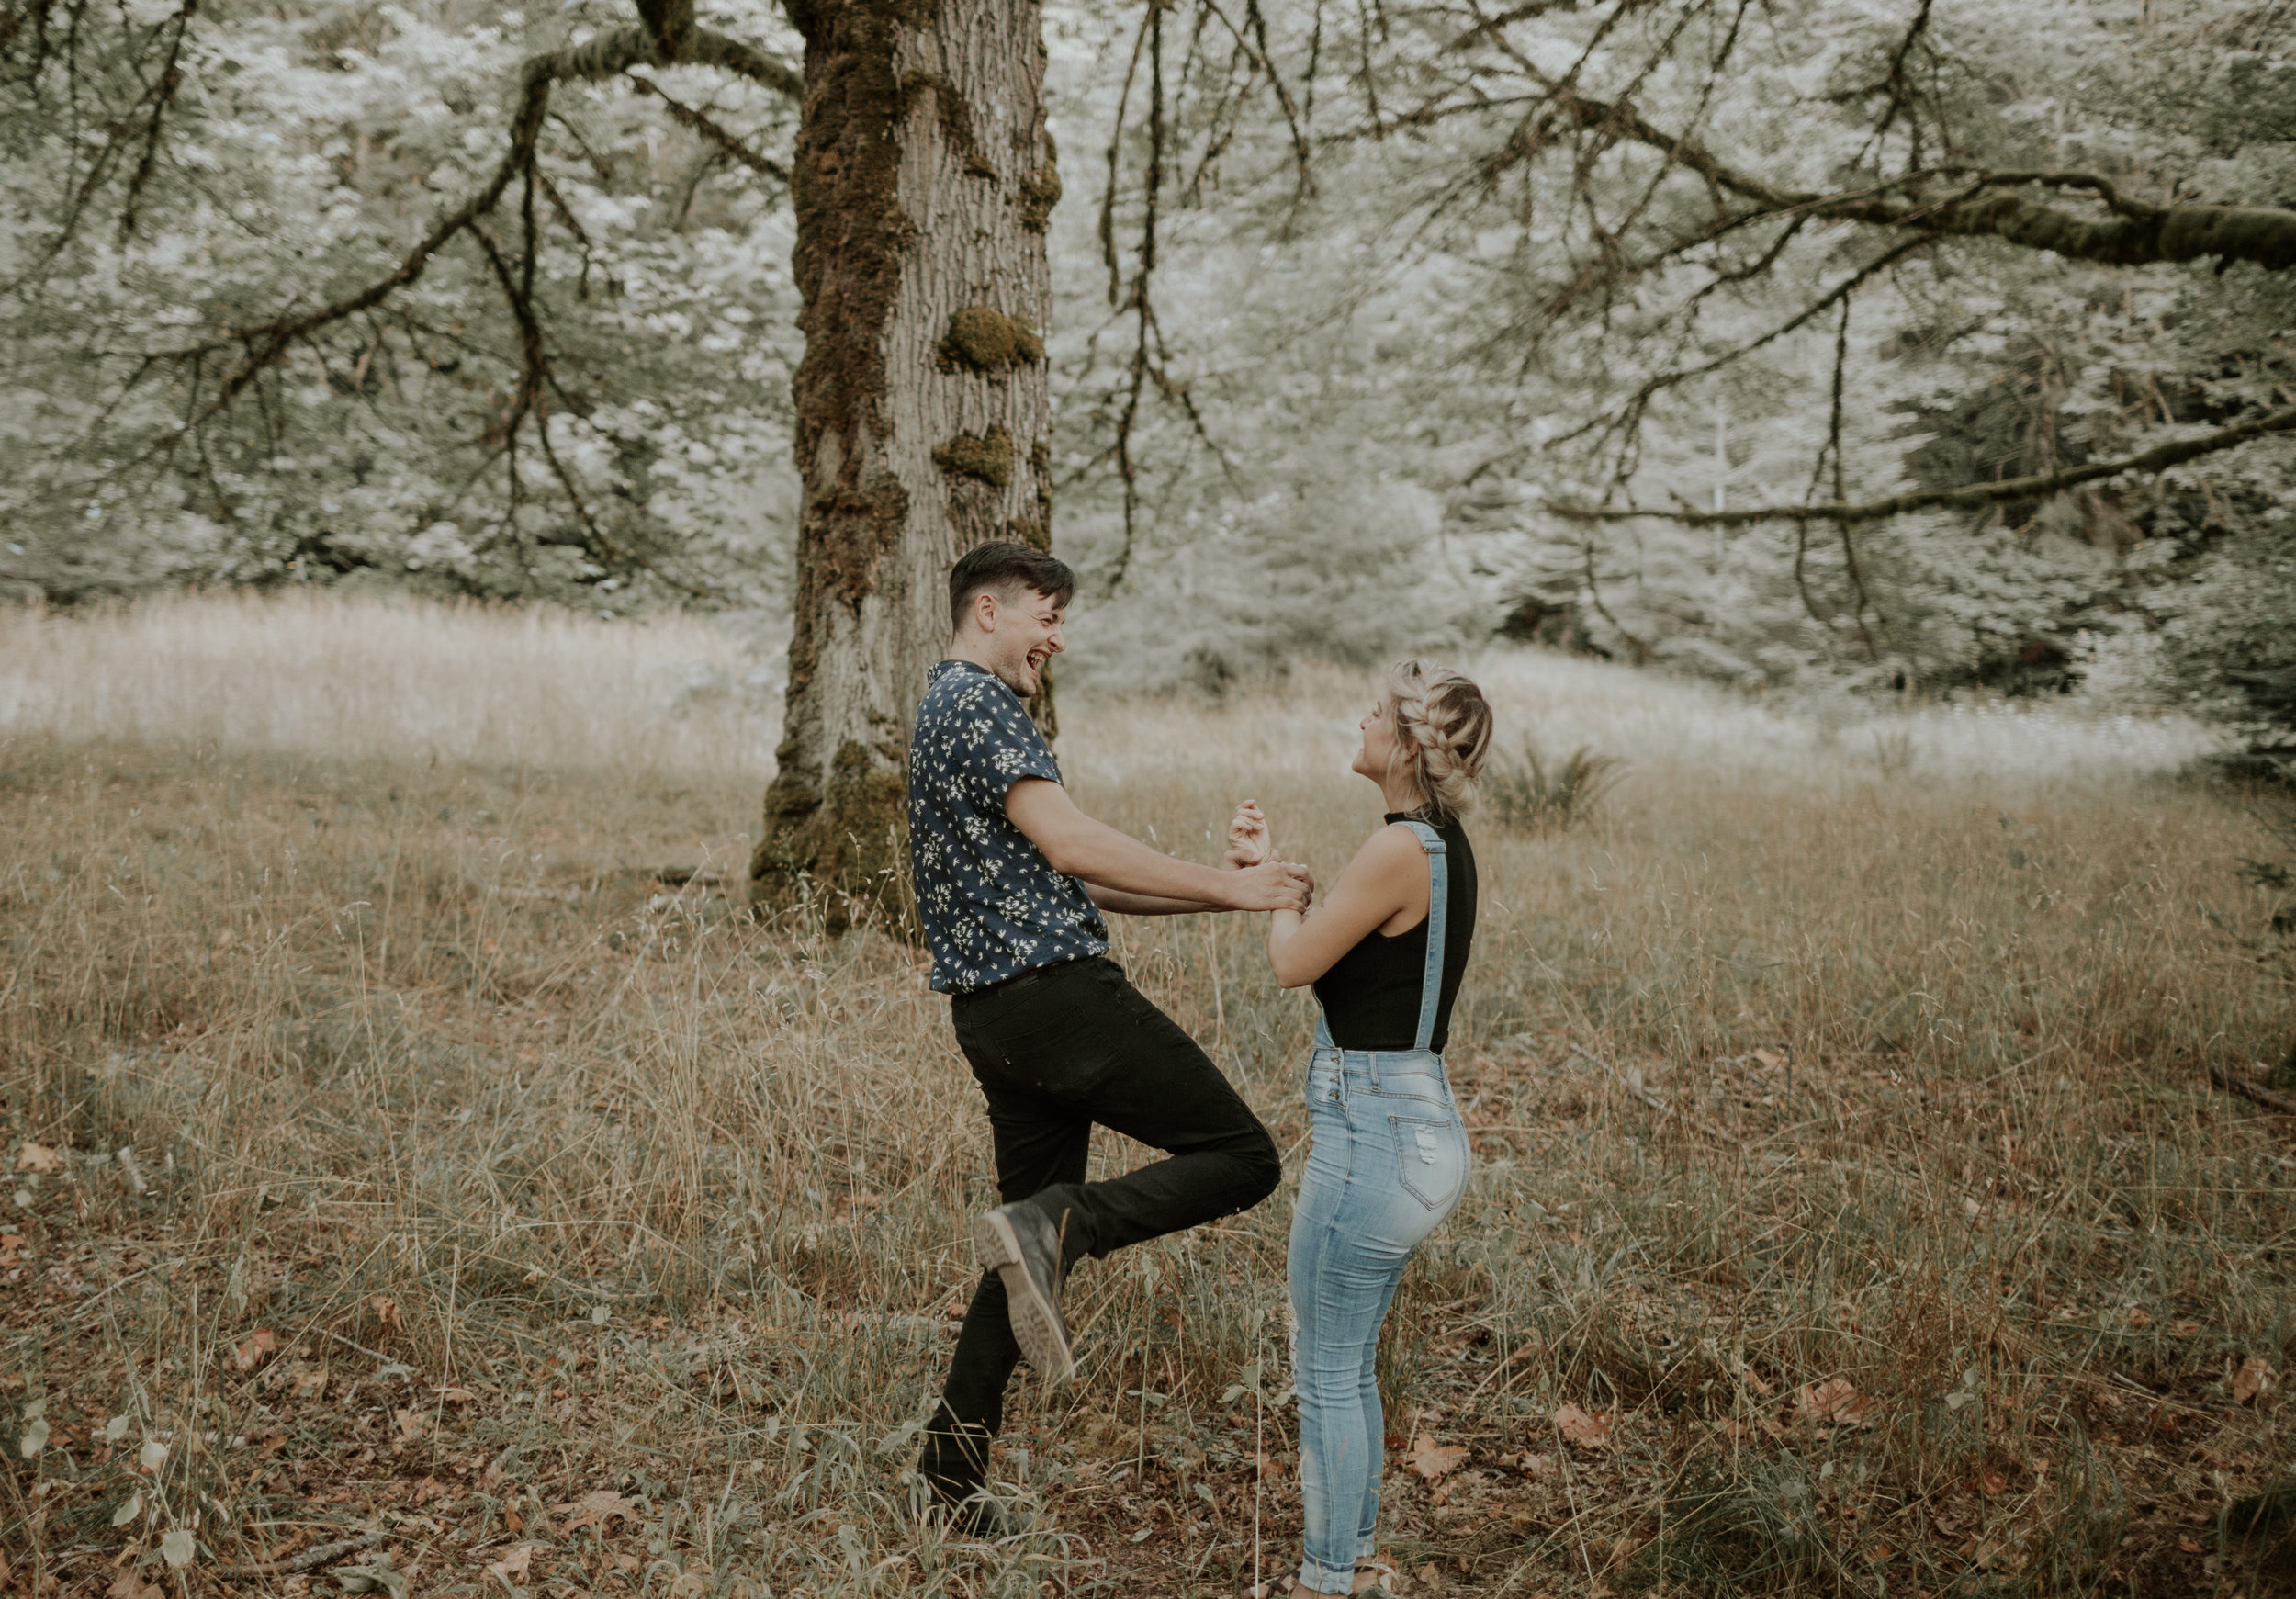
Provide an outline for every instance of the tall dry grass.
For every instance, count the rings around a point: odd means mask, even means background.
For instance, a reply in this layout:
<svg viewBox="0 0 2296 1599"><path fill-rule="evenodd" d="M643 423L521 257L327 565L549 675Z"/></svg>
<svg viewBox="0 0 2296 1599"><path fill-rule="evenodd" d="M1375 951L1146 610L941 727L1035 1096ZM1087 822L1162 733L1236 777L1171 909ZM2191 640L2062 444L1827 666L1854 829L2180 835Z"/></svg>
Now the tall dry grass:
<svg viewBox="0 0 2296 1599"><path fill-rule="evenodd" d="M445 1591L521 1584L483 1573L512 1530L577 1590L798 1593L1232 1593L1288 1553L1280 1285L1289 1190L1250 1215L1086 1268L1073 1288L1086 1369L1073 1390L1019 1389L1005 1476L1057 1512L1048 1530L997 1550L945 1542L904 1520L901 1476L971 1274L965 1222L990 1195L984 1117L914 954L875 935L748 922L726 896L661 866L738 871L772 729L720 702L698 742L666 745L657 681L731 654L691 624L622 629L503 614L185 602L150 613L10 623L0 639L4 1088L13 1138L62 1153L22 1180L27 1292L6 1310L0 1407L49 1394L64 1441L14 1470L0 1545L21 1568L93 1592L127 1539L156 1573L161 1534L197 1520L195 1584L349 1493ZM2290 1351L2288 1165L2274 1126L2207 1087L2210 1065L2246 1070L2285 1043L2289 972L2262 894L2233 870L2257 834L2238 799L2173 778L2198 730L1991 708L1799 714L1592 663L1503 653L1475 662L1510 731L1630 762L1591 822L1539 839L1477 834L1487 902L1452 1066L1479 1152L1470 1196L1406 1281L1383 1367L1396 1431L1472 1451L1438 1481L1396 1471L1395 1542L1421 1584L1521 1594L1622 1588L2150 1590L2213 1582L2242 1557L2195 1530L2284 1462L2289 1439L2268 1386ZM1088 808L1199 859L1245 794L1327 879L1377 817L1377 795L1342 774L1369 679L1307 671L1228 704L1070 704L1063 760ZM1294 1153L1306 1004L1267 979L1252 920L1188 918L1123 926L1119 952L1139 983L1210 1046ZM536 1515L612 1484L634 1508L612 1537ZM428 652L411 697L380 694L395 656ZM1570 1404L1608 1429L1592 1447L1562 1433ZM156 1473L133 1465L147 1435L171 1446Z"/></svg>

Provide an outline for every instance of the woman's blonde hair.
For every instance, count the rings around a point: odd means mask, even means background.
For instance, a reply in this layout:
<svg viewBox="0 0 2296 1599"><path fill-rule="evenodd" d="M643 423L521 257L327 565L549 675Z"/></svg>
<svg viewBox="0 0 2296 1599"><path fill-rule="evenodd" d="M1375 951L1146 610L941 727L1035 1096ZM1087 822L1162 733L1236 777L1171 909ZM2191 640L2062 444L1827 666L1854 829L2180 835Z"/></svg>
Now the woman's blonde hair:
<svg viewBox="0 0 2296 1599"><path fill-rule="evenodd" d="M1408 765L1431 819L1441 825L1468 814L1475 804L1479 778L1491 743L1494 718L1477 684L1461 673L1425 659L1412 659L1400 662L1387 674L1387 695L1396 721L1398 761Z"/></svg>

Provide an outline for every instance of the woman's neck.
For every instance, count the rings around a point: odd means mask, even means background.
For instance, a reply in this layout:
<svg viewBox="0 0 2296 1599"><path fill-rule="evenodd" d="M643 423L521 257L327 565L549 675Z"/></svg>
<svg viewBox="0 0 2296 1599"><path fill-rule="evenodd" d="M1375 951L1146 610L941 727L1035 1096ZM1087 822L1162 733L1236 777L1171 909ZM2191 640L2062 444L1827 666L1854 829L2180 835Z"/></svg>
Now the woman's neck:
<svg viewBox="0 0 2296 1599"><path fill-rule="evenodd" d="M1417 811L1424 805L1425 800L1415 782L1404 774L1385 779L1380 784L1388 813L1408 813Z"/></svg>

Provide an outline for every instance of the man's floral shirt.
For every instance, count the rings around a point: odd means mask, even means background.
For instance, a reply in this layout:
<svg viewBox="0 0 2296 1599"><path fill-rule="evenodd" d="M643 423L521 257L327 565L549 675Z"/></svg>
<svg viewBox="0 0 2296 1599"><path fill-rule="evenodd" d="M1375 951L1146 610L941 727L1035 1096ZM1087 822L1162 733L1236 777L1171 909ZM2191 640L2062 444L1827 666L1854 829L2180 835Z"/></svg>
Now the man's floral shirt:
<svg viewBox="0 0 2296 1599"><path fill-rule="evenodd" d="M908 766L908 820L913 881L932 957L931 987L943 992L963 993L1061 961L1107 952L1108 926L1079 880L1057 872L1005 815L1004 795L1023 777L1062 782L1057 760L1014 692L987 670L966 661L940 661L917 713Z"/></svg>

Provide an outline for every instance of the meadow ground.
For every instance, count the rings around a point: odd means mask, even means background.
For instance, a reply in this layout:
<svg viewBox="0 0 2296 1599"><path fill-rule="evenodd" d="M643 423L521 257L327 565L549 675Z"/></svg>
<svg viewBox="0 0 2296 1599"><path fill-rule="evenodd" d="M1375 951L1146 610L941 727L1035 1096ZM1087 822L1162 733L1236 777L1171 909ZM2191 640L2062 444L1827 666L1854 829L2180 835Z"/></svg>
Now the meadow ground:
<svg viewBox="0 0 2296 1599"><path fill-rule="evenodd" d="M902 1480L972 1278L966 1222L990 1196L985 1118L915 954L886 938L741 916L737 885L775 733L737 638L695 621L632 625L419 606L204 600L75 620L0 619L0 1085L13 1205L0 1211L0 1591L154 1599L158 1593L1234 1595L1297 1553L1281 1281L1288 1201L1082 1269L1072 1289L1085 1368L1072 1387L1019 1386L998 1469L1044 1528L996 1548L917 1529ZM2235 869L2268 846L2246 797L2174 775L2201 742L2188 726L1978 706L1798 713L1581 660L1498 652L1474 662L1510 729L1629 762L1591 817L1559 832L1478 831L1488 899L1452 1064L1479 1160L1467 1201L1415 1263L1390 1327L1390 1546L1409 1593L2217 1593L2288 1588L2265 1533L2220 1514L2290 1468L2282 1379L2296 1345L2292 1123L2210 1087L2211 1069L2261 1075L2290 1046L2290 960L2270 895ZM1199 860L1245 794L1327 880L1376 817L1376 795L1339 774L1370 679L1319 670L1223 703L1067 703L1063 757L1086 806ZM1233 1074L1297 1165L1307 1003L1266 977L1256 918L1124 926L1126 966ZM1108 1138L1095 1158L1119 1170L1142 1152Z"/></svg>

